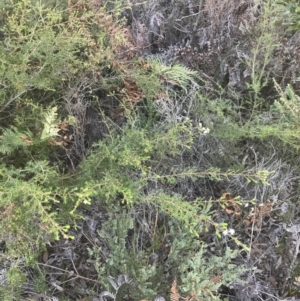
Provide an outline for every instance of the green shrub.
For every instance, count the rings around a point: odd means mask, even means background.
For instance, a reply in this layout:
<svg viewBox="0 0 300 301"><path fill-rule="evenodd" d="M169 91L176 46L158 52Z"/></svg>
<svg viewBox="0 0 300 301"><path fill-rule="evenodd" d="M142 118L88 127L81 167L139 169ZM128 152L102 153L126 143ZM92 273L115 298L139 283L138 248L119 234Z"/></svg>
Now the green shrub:
<svg viewBox="0 0 300 301"><path fill-rule="evenodd" d="M223 181L230 182L233 177L242 177L255 184L266 183L269 172L257 169L252 173L247 173L235 158L226 160L216 154L212 141L204 137L210 133L219 139L232 138L233 144L241 138L256 137L264 139L274 136L297 147L298 119L296 115L298 97L289 87L285 95L280 89L281 99L274 103L271 125L262 125L258 123L262 111L260 90L268 83L267 66L274 48L273 37L275 24L270 33L266 23L273 14L266 15L259 30L260 34L255 40L252 55L247 62L251 69L252 81L248 101L255 106L247 117L243 116L241 108L246 102L238 104L227 97L224 89L217 83L216 100L208 96L196 72L178 64L167 66L158 59L138 59L128 32L120 18L123 2L110 2L97 8L88 1L74 1L68 6L57 1L48 2L28 0L11 2L2 6L1 17L0 72L2 80L0 90L1 137L0 194L0 240L6 241L7 251L3 258L13 258L17 262L6 272L8 281L2 290L8 297L16 299L26 278L17 258L26 257L25 265L34 264L47 243L61 239L71 239L70 227L76 228L78 219L83 217L82 210L92 204L103 207L109 217L98 232L105 245L89 250L99 277L126 275L134 280L136 287L134 298L153 298L159 293L167 294L171 284L176 276L181 291L187 296L208 300L216 298L221 285L229 286L245 270L232 264L232 260L238 253L224 248L208 262L207 244L200 234L213 230L217 238L228 224L215 222L212 217L212 201L195 195L189 198L177 187L184 183L191 183L196 186L203 179L212 183ZM101 116L107 127L107 134L87 151L84 144L86 108L90 103L101 108L103 99L94 95L98 89L119 100L125 122ZM53 158L60 150L70 156L69 149L61 143L63 127L72 127L75 134L81 135L81 145L73 144L84 149L77 166L73 166L72 173L62 172L63 160ZM135 209L139 207L154 206L158 215L163 215L166 221L152 225L137 220ZM148 264L151 254L162 251L162 241L170 237L171 249L164 264ZM147 241L139 246L139 232L129 235L130 230L143 232L149 226ZM133 105L143 100L149 107ZM231 239L248 250L236 237ZM100 258L99 251L104 252L106 258ZM40 285L44 290L44 282L40 279ZM108 289L103 278L101 284ZM190 103L181 104L188 98Z"/></svg>
<svg viewBox="0 0 300 301"><path fill-rule="evenodd" d="M294 31L296 31L300 29L300 9L299 2L296 0L289 0L283 1L279 0L274 2L276 3L276 4L281 6L284 7L284 15L286 19L285 25L287 25L289 26L289 30Z"/></svg>

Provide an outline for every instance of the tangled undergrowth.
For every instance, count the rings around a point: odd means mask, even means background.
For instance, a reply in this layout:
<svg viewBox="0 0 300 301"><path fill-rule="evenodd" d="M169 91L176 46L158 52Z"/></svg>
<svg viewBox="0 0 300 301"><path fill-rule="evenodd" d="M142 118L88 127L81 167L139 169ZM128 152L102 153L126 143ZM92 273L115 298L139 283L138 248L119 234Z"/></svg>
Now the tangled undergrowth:
<svg viewBox="0 0 300 301"><path fill-rule="evenodd" d="M298 1L241 0L211 0L131 1L75 0L62 1L12 0L0 2L0 56L1 60L0 105L0 294L1 300L104 300L173 301L228 300L232 301L293 300L300 298L298 185L299 179L299 78L300 63L299 6Z"/></svg>

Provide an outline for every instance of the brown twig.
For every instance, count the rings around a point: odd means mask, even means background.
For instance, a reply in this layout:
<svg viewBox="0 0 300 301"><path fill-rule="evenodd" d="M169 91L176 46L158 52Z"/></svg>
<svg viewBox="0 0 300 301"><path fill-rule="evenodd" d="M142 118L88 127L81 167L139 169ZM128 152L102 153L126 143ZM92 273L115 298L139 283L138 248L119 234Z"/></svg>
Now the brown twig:
<svg viewBox="0 0 300 301"><path fill-rule="evenodd" d="M96 280L93 280L93 279L82 276L77 273L75 275L76 276L69 280L73 280L77 278L78 278L94 282L95 283L101 284L100 283L100 282ZM69 273L68 271L57 267L42 263L38 263L38 265L51 268L61 271L65 273L66 273L70 274ZM77 272L76 269L74 270Z"/></svg>

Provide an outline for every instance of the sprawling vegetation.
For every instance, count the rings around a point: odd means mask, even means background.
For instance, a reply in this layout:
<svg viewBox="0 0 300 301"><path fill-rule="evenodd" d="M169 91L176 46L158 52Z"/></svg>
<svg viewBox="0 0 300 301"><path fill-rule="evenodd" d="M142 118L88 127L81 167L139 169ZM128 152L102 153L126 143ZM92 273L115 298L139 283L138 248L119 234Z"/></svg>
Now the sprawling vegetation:
<svg viewBox="0 0 300 301"><path fill-rule="evenodd" d="M300 116L300 6L298 1L244 0L172 0L168 1L106 0L1 0L0 5L0 292L1 300L144 300L198 301L205 300L290 300L300 297L299 226Z"/></svg>

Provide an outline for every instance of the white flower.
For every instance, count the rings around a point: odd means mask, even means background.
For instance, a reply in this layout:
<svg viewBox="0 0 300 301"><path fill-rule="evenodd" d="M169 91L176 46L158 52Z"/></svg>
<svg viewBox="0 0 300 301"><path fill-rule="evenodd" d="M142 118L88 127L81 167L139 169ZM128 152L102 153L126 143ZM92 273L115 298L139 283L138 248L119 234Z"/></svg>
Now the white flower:
<svg viewBox="0 0 300 301"><path fill-rule="evenodd" d="M230 235L234 235L235 234L235 230L233 229L229 229L229 233Z"/></svg>
<svg viewBox="0 0 300 301"><path fill-rule="evenodd" d="M203 128L203 134L207 134L211 131L210 130L209 128Z"/></svg>
<svg viewBox="0 0 300 301"><path fill-rule="evenodd" d="M244 206L244 207L248 207L249 205L249 203L245 203Z"/></svg>
<svg viewBox="0 0 300 301"><path fill-rule="evenodd" d="M235 230L231 228L232 229L228 229L224 230L222 234L225 236L227 236L229 234L230 235L234 235L235 234Z"/></svg>
<svg viewBox="0 0 300 301"><path fill-rule="evenodd" d="M90 204L90 202L86 199L84 199L83 202L83 204Z"/></svg>
<svg viewBox="0 0 300 301"><path fill-rule="evenodd" d="M227 236L229 232L228 230L224 230L222 234L225 236Z"/></svg>
<svg viewBox="0 0 300 301"><path fill-rule="evenodd" d="M205 127L204 128L201 122L197 125L199 126L199 131L204 135L208 134L210 131L210 129Z"/></svg>

